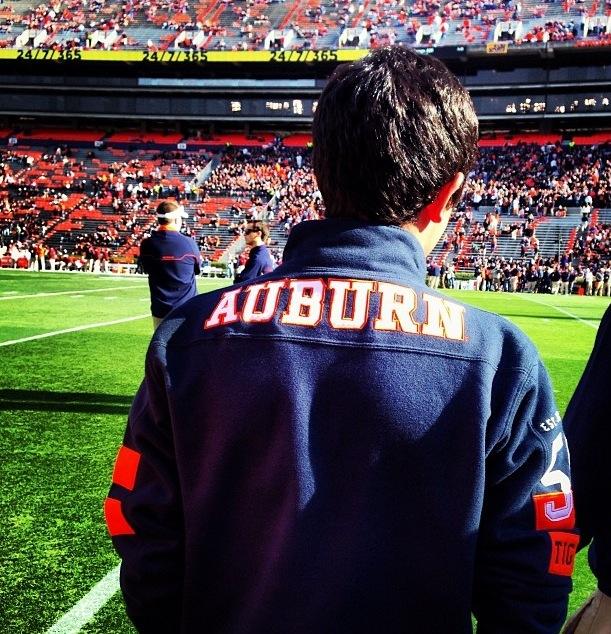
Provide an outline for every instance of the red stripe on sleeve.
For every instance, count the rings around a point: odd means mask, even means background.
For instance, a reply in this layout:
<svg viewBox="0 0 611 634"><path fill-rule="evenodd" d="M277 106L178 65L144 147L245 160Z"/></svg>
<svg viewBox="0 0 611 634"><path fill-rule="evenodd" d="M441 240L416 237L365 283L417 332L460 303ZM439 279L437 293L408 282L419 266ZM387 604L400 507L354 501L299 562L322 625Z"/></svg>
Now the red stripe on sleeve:
<svg viewBox="0 0 611 634"><path fill-rule="evenodd" d="M123 535L133 535L136 533L123 514L121 501L111 498L106 498L104 505L104 510L105 518L108 530L111 537Z"/></svg>
<svg viewBox="0 0 611 634"><path fill-rule="evenodd" d="M121 446L116 461L112 479L113 483L117 484L131 491L134 487L139 463L141 454L140 453L125 446Z"/></svg>

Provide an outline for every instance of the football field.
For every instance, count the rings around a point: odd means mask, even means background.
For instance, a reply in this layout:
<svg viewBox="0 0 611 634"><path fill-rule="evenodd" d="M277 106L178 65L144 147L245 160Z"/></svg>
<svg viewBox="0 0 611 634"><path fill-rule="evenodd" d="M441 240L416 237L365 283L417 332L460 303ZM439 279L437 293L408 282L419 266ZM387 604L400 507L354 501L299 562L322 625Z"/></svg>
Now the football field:
<svg viewBox="0 0 611 634"><path fill-rule="evenodd" d="M0 533L0 631L4 633L67 632L125 633L134 631L125 616L117 586L116 568L118 561L103 523L102 504L109 487L115 456L123 434L130 402L143 376L144 355L152 333L147 282L145 277L29 272L0 270L0 515L3 524ZM610 298L490 293L451 291L454 298L503 315L522 328L535 342L551 375L560 411L564 411L588 358L602 314ZM570 608L574 609L595 587L582 552L578 559ZM226 284L228 280L199 280L200 293Z"/></svg>

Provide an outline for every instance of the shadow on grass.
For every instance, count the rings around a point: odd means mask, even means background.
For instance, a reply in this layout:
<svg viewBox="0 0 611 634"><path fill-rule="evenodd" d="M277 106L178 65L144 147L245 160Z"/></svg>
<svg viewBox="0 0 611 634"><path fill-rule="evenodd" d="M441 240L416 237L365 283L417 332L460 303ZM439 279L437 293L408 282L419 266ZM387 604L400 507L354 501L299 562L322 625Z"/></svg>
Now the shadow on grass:
<svg viewBox="0 0 611 634"><path fill-rule="evenodd" d="M72 392L57 392L45 391L0 389L0 411L7 410L24 410L69 412L115 414L127 415L134 396Z"/></svg>

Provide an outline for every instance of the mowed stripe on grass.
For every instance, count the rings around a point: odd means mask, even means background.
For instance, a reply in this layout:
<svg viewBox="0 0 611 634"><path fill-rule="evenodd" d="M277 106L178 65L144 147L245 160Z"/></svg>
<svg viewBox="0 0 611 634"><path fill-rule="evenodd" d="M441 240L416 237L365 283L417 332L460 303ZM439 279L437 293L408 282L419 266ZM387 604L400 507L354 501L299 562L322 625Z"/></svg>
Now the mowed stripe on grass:
<svg viewBox="0 0 611 634"><path fill-rule="evenodd" d="M74 289L66 291L39 292L31 294L16 294L12 292L8 295L0 296L0 301L49 297L67 295L74 296L76 292L80 295L88 293L96 293L108 291L123 290L131 290L137 288L148 288L148 285L138 284L139 285L134 284L130 286L120 287L115 286L96 289L87 289L83 290L79 289Z"/></svg>
<svg viewBox="0 0 611 634"><path fill-rule="evenodd" d="M56 336L64 334L77 332L96 328L100 328L128 322L140 320L146 318L150 318L150 314L144 314L110 321L83 325L51 332L43 333L14 340L0 341L0 347L3 347Z"/></svg>
<svg viewBox="0 0 611 634"><path fill-rule="evenodd" d="M559 306L554 305L534 298L532 295L520 294L519 297L526 301L529 301L548 308L551 308L583 324L596 330L598 329L598 322L594 322L585 320L571 312Z"/></svg>

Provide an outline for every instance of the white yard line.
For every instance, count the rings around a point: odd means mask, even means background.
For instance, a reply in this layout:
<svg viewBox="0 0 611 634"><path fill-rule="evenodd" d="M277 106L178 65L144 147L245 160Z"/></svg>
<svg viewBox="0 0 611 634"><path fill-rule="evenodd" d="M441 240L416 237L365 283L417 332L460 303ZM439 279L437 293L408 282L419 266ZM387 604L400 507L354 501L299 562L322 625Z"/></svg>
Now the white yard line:
<svg viewBox="0 0 611 634"><path fill-rule="evenodd" d="M133 284L129 286L119 287L115 286L96 289L81 290L77 290L50 292L44 292L22 295L13 295L0 297L0 301L29 298L49 297L63 295L73 295L76 293L92 293L108 291L123 290L137 288L148 288L148 285L144 284L139 284L137 285Z"/></svg>
<svg viewBox="0 0 611 634"><path fill-rule="evenodd" d="M102 579L79 601L52 626L44 634L75 634L80 631L82 627L90 621L95 615L119 589L119 573L120 565L117 565Z"/></svg>
<svg viewBox="0 0 611 634"><path fill-rule="evenodd" d="M534 299L530 297L526 297L524 294L520 294L520 297L526 301L529 301L550 308L552 308L598 331L598 325L590 321L585 320L579 317L560 307L540 301Z"/></svg>
<svg viewBox="0 0 611 634"><path fill-rule="evenodd" d="M107 322L94 323L51 332L43 333L15 340L11 340L0 342L0 347L12 345L64 334L102 327L139 320L149 317L150 319L150 314L136 316L119 319Z"/></svg>

